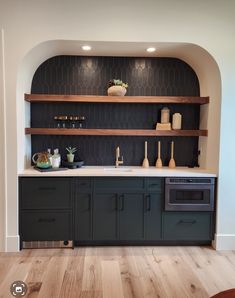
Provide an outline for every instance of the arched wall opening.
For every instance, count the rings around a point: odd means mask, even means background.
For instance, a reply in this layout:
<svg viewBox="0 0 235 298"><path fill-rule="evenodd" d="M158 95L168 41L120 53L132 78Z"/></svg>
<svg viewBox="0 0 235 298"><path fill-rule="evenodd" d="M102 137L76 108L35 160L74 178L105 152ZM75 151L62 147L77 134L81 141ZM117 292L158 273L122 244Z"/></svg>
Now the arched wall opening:
<svg viewBox="0 0 235 298"><path fill-rule="evenodd" d="M209 105L201 106L200 115L200 129L208 129L208 137L199 137L200 163L201 167L218 173L219 151L220 110L221 100L221 83L220 72L216 62L210 54L204 49L194 44L182 43L150 43L158 49L156 54L151 54L151 56L179 58L189 64L194 70L198 77L200 85L200 96L210 96L210 101ZM16 96L17 110L17 170L18 172L26 168L30 165L31 153L31 141L30 136L25 136L24 128L30 126L30 104L24 101L24 93L30 93L32 80L34 74L39 65L49 58L58 55L85 55L79 48L83 41L54 40L44 42L34 47L24 58L20 66L18 73ZM128 56L139 57L143 56L143 50L147 47L147 43L121 42L89 42L94 50L88 55L101 56Z"/></svg>

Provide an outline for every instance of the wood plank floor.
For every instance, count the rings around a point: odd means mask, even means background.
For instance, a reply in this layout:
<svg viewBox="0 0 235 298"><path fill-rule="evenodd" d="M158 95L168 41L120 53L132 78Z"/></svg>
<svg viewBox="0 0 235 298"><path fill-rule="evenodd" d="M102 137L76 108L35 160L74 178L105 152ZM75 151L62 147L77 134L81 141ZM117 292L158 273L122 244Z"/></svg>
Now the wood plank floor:
<svg viewBox="0 0 235 298"><path fill-rule="evenodd" d="M69 298L141 298L145 297L152 298L188 298L192 297L205 298L227 289L235 288L235 251L219 252L207 247L87 247L89 248L60 249L24 250L18 253L0 253L0 298L12 297L9 291L10 286L13 281L20 280L24 281L28 287L27 297L54 298L52 297Z"/></svg>

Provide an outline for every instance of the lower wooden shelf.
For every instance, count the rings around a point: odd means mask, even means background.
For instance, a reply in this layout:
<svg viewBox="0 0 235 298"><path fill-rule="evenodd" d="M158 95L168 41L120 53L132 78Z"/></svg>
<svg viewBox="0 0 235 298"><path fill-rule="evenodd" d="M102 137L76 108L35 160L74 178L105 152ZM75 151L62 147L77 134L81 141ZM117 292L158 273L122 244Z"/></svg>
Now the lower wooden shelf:
<svg viewBox="0 0 235 298"><path fill-rule="evenodd" d="M204 136L208 136L208 130L163 130L131 129L80 129L58 128L25 128L25 134L38 135L88 135L111 136L166 136L174 136L191 137Z"/></svg>

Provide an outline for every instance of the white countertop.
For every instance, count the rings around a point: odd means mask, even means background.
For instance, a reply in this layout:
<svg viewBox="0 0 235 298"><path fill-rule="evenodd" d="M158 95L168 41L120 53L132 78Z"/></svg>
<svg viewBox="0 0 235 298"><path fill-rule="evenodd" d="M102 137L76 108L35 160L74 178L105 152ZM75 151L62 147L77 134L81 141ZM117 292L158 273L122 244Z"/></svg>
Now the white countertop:
<svg viewBox="0 0 235 298"><path fill-rule="evenodd" d="M107 176L142 177L217 177L216 172L207 169L195 168L181 167L177 167L174 169L169 169L168 167L164 167L159 169L155 167L150 167L146 169L138 166L133 167L131 166L115 168L114 166L86 166L76 169L70 169L61 171L45 172L40 172L32 168L26 169L18 173L18 176L23 177L65 177L70 176Z"/></svg>

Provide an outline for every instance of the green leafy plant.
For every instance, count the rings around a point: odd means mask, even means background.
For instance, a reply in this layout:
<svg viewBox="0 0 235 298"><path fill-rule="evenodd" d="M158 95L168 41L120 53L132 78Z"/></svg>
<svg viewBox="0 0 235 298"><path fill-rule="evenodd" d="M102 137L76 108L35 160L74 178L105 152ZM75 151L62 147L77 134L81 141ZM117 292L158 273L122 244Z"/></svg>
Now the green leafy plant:
<svg viewBox="0 0 235 298"><path fill-rule="evenodd" d="M125 83L121 80L117 79L114 79L110 80L108 84L108 88L114 86L121 86L125 88L128 88L128 83Z"/></svg>
<svg viewBox="0 0 235 298"><path fill-rule="evenodd" d="M71 148L73 147L66 147L66 151L67 150L69 154L74 154L77 150L77 148L75 147Z"/></svg>

